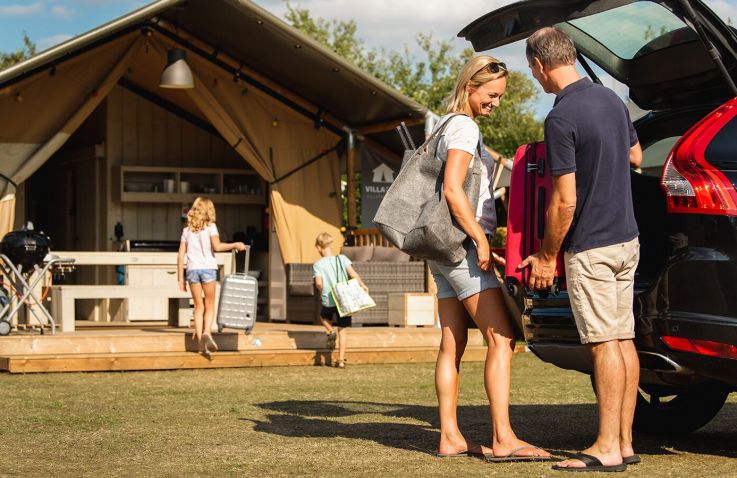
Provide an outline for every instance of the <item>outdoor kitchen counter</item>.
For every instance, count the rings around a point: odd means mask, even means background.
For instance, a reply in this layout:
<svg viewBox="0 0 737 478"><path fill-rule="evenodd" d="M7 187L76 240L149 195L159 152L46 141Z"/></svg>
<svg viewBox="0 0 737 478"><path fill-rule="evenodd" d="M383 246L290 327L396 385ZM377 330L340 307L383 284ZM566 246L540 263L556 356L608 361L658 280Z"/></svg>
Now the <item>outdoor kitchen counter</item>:
<svg viewBox="0 0 737 478"><path fill-rule="evenodd" d="M168 299L187 297L189 295L180 293L175 281L166 281L155 285L130 284L126 285L94 284L90 285L53 285L51 289L52 305L52 314L56 322L62 325L62 332L74 332L74 300L83 298L96 299L160 300L168 308ZM177 260L177 252L107 252L85 251L53 251L52 255L75 259L74 266L127 266L159 268L164 267L175 271ZM234 267L233 253L215 253L216 260L223 276L230 274ZM166 313L158 313L168 319L168 309Z"/></svg>

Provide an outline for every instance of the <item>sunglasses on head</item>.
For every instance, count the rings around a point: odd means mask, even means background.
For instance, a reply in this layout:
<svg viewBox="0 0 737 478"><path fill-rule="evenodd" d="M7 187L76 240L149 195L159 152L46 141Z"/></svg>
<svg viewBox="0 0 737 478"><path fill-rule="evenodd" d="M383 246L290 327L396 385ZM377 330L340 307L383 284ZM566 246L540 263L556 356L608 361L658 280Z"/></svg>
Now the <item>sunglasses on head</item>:
<svg viewBox="0 0 737 478"><path fill-rule="evenodd" d="M507 71L506 63L502 62L491 62L480 69L479 72L486 70L493 74L499 73L501 71Z"/></svg>

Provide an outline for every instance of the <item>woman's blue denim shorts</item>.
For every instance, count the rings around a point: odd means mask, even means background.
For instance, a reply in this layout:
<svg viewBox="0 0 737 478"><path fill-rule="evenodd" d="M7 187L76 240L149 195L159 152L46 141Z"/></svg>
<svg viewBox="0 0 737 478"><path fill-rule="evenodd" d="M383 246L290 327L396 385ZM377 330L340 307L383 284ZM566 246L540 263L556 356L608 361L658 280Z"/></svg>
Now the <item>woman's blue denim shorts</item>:
<svg viewBox="0 0 737 478"><path fill-rule="evenodd" d="M208 283L213 282L217 280L217 269L197 269L193 270L186 270L186 281L189 283Z"/></svg>
<svg viewBox="0 0 737 478"><path fill-rule="evenodd" d="M478 259L476 245L470 239L465 247L467 251L466 257L458 263L452 264L446 264L428 261L429 267L437 286L437 299L456 298L460 301L479 293L483 290L500 287L493 265L488 271L482 271L477 264Z"/></svg>

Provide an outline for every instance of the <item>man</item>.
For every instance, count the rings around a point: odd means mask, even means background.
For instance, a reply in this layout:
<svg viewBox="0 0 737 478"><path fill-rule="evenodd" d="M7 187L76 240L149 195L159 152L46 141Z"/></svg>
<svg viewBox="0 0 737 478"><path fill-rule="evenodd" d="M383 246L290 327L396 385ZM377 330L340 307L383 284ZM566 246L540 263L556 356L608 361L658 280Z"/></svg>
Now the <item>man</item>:
<svg viewBox="0 0 737 478"><path fill-rule="evenodd" d="M633 288L634 274L639 258L638 231L634 216L628 166L639 167L642 153L625 105L612 91L579 76L575 66L576 51L572 41L563 31L553 28L542 28L527 39L526 55L532 74L546 92L556 94L554 106L545 121L545 141L553 184L544 240L540 251L524 260L519 268L531 267L530 288L545 289L552 285L556 259L561 247L565 252L566 281L572 309L582 344L587 344L592 353L599 414L599 431L595 443L579 454L554 466L555 470L578 471L582 468L594 471L619 471L640 460L632 448L632 424L638 391L639 363L634 344Z"/></svg>

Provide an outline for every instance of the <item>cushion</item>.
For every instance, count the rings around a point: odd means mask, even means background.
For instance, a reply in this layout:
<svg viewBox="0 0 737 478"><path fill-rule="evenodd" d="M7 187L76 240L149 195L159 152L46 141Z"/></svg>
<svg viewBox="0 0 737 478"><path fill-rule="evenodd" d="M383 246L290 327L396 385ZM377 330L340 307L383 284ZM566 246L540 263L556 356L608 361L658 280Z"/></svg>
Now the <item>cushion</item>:
<svg viewBox="0 0 737 478"><path fill-rule="evenodd" d="M372 245L370 246L342 247L341 253L353 262L367 262L371 260L373 256L374 250L374 246Z"/></svg>
<svg viewBox="0 0 737 478"><path fill-rule="evenodd" d="M372 262L410 262L410 256L398 249L393 247L380 246L376 246L373 253Z"/></svg>
<svg viewBox="0 0 737 478"><path fill-rule="evenodd" d="M288 291L290 296L300 296L304 297L309 296L313 296L315 292L313 283L297 283L295 284L290 284L288 287Z"/></svg>

